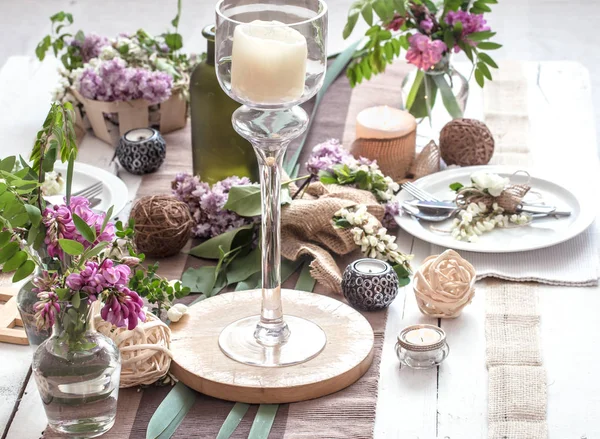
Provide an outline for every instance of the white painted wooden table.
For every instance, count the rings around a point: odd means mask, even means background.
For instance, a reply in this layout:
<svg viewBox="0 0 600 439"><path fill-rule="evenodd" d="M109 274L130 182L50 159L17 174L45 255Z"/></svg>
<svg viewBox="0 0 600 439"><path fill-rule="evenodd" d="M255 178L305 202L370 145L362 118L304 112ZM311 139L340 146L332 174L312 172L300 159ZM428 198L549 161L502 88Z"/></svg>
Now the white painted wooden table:
<svg viewBox="0 0 600 439"><path fill-rule="evenodd" d="M452 354L440 368L425 371L399 370L393 347L398 332L405 326L419 322L437 324L437 320L424 318L418 310L411 287L403 289L390 308L382 360L375 437L382 439L485 439L487 432L487 371L485 367L484 298L478 294L459 320L442 320L441 325L447 333ZM572 288L547 286L540 291L542 317L541 332L544 364L548 372L548 425L551 439L600 439L600 380L597 375L600 356L597 340L599 333L600 288ZM529 82L528 102L533 148L547 157L570 151L560 162L566 167L597 163L596 142L588 73L581 65L568 62L526 63L526 75ZM52 65L41 65L26 57L15 57L10 59L0 72L0 132L2 136L0 156L27 152L50 104L48 90L52 89L56 76ZM35 386L28 373L32 353L30 348L0 343L0 432L8 439L34 439L39 437L47 422ZM415 254L415 261L419 262L429 255L429 245L400 232L398 241L401 247ZM81 155L93 149L109 147L88 136L81 146ZM475 117L482 111L477 105L478 91L473 86L468 111ZM134 192L140 182L137 177L125 176L127 183ZM589 184L591 175L581 172L581 181ZM540 158L538 165L548 167L553 161ZM112 154L107 148L106 159L99 166L107 166Z"/></svg>

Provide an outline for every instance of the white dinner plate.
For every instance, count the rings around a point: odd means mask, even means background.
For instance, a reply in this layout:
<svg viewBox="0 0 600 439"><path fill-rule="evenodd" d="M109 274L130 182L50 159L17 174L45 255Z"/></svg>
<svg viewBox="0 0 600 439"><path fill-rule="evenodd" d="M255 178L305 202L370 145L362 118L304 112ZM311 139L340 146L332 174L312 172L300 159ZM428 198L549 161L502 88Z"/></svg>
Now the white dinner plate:
<svg viewBox="0 0 600 439"><path fill-rule="evenodd" d="M113 218L126 206L128 199L128 189L125 183L119 178L113 174L105 170L85 163L75 162L73 173L73 177L72 192L74 193L90 186L100 181L103 183L103 191L99 196L101 200L100 204L94 207L94 210L106 211L113 205ZM55 167L55 171L61 173L66 179L67 163L56 163Z"/></svg>
<svg viewBox="0 0 600 439"><path fill-rule="evenodd" d="M544 203L557 206L560 210L570 209L572 213L570 217L535 219L529 226L501 229L495 229L480 236L478 241L473 243L455 240L450 234L435 229L450 230L451 220L438 223L422 222L405 213L395 217L399 226L410 234L422 240L448 248L485 253L503 253L527 251L553 246L570 239L584 231L595 219L594 199L585 188L568 188L562 183L556 183L548 179L532 174L528 183L531 187L531 192L526 196L525 201L539 201L538 193L541 197ZM454 200L454 193L448 186L456 181L466 185L470 185L470 175L478 171L497 174L510 178L512 183L527 183L528 176L522 174L514 175L518 169L505 166L478 166L474 167L453 168L418 179L414 184L441 200ZM403 190L396 196L400 202L414 198Z"/></svg>

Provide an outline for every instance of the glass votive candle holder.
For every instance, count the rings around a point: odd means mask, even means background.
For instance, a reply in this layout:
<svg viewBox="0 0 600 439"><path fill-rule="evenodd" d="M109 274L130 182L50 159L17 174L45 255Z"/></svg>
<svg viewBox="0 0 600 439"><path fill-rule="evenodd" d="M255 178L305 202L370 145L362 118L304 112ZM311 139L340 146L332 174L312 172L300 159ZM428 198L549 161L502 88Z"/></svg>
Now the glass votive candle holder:
<svg viewBox="0 0 600 439"><path fill-rule="evenodd" d="M397 342L395 347L397 356L400 361L401 367L405 366L417 369L425 369L437 366L449 355L449 347L446 341L446 334L442 329L436 326L424 324L420 324L407 327L402 330L398 336Z"/></svg>

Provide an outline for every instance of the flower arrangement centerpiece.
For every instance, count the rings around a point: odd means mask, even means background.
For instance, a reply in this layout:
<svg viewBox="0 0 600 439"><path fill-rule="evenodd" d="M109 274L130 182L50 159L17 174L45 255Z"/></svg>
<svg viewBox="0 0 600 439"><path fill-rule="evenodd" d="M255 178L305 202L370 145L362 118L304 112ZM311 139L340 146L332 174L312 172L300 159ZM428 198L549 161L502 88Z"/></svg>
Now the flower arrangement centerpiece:
<svg viewBox="0 0 600 439"><path fill-rule="evenodd" d="M108 114L111 121L119 123L120 134L141 125L159 125L162 134L185 126L186 120L189 76L197 58L180 52L184 42L178 31L181 6L179 1L177 15L172 21L173 30L158 36L152 36L142 29L134 33L122 33L111 39L91 33L77 32L73 35L67 28L74 22L72 14L60 12L51 16L52 32L43 38L36 48L36 56L42 61L50 49L62 62L60 83L55 91L55 99L59 101L69 101L80 104L88 118L97 137L112 144L103 114Z"/></svg>
<svg viewBox="0 0 600 439"><path fill-rule="evenodd" d="M428 117L430 121L435 103L441 99L446 110L453 119L463 117L468 91L468 84L464 77L451 66L450 57L452 53L464 52L473 65L473 73L478 84L483 87L486 80L492 80L491 68L499 67L486 51L498 49L502 45L489 41L494 35L484 18L484 13L491 12L490 4L496 4L498 0L444 0L440 2L425 0L358 0L351 5L343 36L348 39L361 15L370 27L365 34L365 43L360 46L346 72L352 87L384 71L387 65L400 55L402 49L406 50L406 60L417 67L417 71L407 76L403 83L404 106L418 119Z"/></svg>

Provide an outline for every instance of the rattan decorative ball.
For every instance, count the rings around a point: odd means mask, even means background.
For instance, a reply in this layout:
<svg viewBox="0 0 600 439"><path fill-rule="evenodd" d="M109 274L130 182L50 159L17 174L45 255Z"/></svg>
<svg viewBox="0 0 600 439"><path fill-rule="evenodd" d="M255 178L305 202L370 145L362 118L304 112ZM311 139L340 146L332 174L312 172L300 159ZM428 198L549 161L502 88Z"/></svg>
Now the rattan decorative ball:
<svg viewBox="0 0 600 439"><path fill-rule="evenodd" d="M483 122L472 119L455 119L445 125L440 134L440 150L442 158L446 164L451 165L467 166L484 165L489 163L494 151L494 140L492 134L487 126Z"/></svg>
<svg viewBox="0 0 600 439"><path fill-rule="evenodd" d="M130 213L135 222L135 241L138 251L150 256L159 257L167 257L178 253L188 241L193 223L188 206L184 203L171 196L166 195L146 196L137 201Z"/></svg>
<svg viewBox="0 0 600 439"><path fill-rule="evenodd" d="M171 332L167 325L151 313L146 313L146 322L140 322L135 329L118 328L107 322L98 315L93 319L97 331L113 340L121 352L121 370L120 387L124 388L152 384L167 374L172 360L172 354L170 350Z"/></svg>

